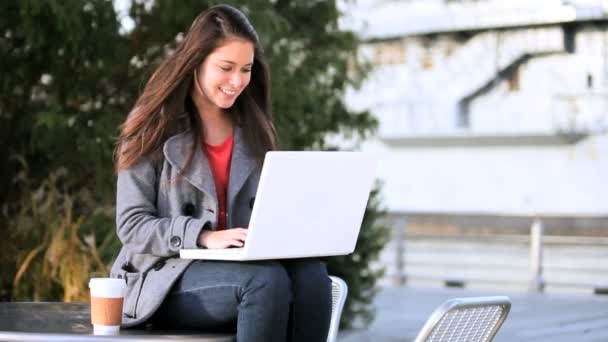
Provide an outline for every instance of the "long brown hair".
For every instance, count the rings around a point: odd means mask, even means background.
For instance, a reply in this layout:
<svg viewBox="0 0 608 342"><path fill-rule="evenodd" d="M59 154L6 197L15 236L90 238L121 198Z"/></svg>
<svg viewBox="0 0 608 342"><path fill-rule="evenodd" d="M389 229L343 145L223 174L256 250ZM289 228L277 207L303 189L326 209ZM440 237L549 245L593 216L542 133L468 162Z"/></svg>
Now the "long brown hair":
<svg viewBox="0 0 608 342"><path fill-rule="evenodd" d="M194 142L187 163L184 168L188 167L197 148L200 148L199 140L202 135L202 123L196 111L186 110L193 105L189 96L195 69L200 66L207 56L228 39L244 39L254 44L254 58L249 85L244 89L228 112L235 124L241 126L245 143L253 157L261 161L266 151L276 149L277 139L276 132L272 122L270 99L270 75L256 31L242 12L228 5L219 5L210 8L197 16L183 40L172 54L153 73L130 113L121 127L120 133L115 149L114 159L116 171L129 168L144 158L161 152L164 142L172 135L189 128L194 136Z"/></svg>

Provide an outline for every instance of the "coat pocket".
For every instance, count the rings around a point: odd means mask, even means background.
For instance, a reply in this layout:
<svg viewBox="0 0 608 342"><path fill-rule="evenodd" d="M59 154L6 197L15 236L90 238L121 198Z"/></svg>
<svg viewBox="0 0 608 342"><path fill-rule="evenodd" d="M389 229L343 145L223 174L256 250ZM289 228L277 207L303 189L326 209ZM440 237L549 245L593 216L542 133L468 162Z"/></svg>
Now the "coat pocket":
<svg viewBox="0 0 608 342"><path fill-rule="evenodd" d="M136 273L126 272L122 275L126 281L127 287L123 308L123 313L125 317L133 319L136 318L137 306L141 292L143 283L145 276L143 273Z"/></svg>

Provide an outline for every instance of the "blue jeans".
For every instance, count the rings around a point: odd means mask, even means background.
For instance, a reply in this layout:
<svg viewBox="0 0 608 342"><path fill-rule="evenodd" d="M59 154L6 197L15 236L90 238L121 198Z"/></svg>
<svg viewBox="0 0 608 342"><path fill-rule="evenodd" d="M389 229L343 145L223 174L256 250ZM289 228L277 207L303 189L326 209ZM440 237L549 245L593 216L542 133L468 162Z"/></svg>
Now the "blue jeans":
<svg viewBox="0 0 608 342"><path fill-rule="evenodd" d="M213 261L196 261L191 264L175 285L155 316L155 321L163 322L167 327L181 329L198 329L217 332L236 331L238 342L255 341L265 341L320 342L326 340L329 327L331 311L331 284L325 265L316 259L295 259L291 260L243 262Z"/></svg>

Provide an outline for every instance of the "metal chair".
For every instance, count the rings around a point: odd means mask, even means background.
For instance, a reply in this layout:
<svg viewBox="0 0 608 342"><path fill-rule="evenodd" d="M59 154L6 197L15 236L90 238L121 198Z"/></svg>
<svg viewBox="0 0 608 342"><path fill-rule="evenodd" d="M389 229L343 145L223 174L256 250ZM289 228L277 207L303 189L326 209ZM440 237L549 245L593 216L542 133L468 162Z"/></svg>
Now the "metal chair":
<svg viewBox="0 0 608 342"><path fill-rule="evenodd" d="M330 325L327 342L333 342L337 340L337 336L338 332L341 315L348 292L348 288L345 282L341 278L334 276L330 276L331 281L332 285L332 309Z"/></svg>
<svg viewBox="0 0 608 342"><path fill-rule="evenodd" d="M465 342L490 342L494 337L505 320L510 310L511 304L509 297L503 296L497 296L493 297L479 297L457 298L448 300L433 312L425 324L415 340L415 342L435 342L446 341L454 342L458 341Z"/></svg>

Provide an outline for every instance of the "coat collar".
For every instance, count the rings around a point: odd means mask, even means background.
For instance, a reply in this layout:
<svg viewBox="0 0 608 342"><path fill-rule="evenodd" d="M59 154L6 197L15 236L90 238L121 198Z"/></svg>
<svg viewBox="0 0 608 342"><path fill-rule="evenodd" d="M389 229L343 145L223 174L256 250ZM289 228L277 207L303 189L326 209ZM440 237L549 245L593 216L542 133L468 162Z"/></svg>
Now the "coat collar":
<svg viewBox="0 0 608 342"><path fill-rule="evenodd" d="M234 131L234 139L227 196L228 211L230 212L235 198L249 176L257 167L258 163L251 155L244 141L241 127L235 126ZM183 177L190 183L197 188L213 198L217 201L217 194L213 177L208 161L201 148L197 148L193 157L190 167L183 171ZM172 166L178 170L182 170L186 163L187 159L192 147L193 139L192 131L188 131L175 135L168 139L164 145L163 152L166 159ZM198 146L201 143L196 142Z"/></svg>
<svg viewBox="0 0 608 342"><path fill-rule="evenodd" d="M240 127L235 126L234 135L234 142L230 170L230 175L227 193L227 204L229 212L232 212L234 201L237 195L253 171L260 165L258 161L254 159L246 144Z"/></svg>

